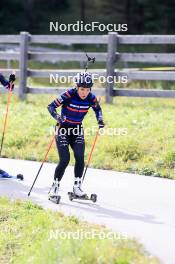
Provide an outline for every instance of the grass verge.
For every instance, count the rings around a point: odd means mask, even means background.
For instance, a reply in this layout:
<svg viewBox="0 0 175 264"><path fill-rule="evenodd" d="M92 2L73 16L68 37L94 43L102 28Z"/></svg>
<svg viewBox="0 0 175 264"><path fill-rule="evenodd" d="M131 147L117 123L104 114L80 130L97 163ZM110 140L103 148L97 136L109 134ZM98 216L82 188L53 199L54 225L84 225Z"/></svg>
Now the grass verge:
<svg viewBox="0 0 175 264"><path fill-rule="evenodd" d="M23 203L21 200L11 201L4 197L0 197L0 204L0 263L6 264L10 263L17 264L36 264L44 263L51 264L57 263L70 264L103 264L107 263L124 264L134 263L141 264L154 264L159 263L156 259L146 253L142 246L133 240L129 240L121 236L114 237L111 239L107 238L103 239L100 238L102 234L108 234L110 231L103 227L98 225L93 225L86 222L82 222L73 216L65 217L62 213L45 210L29 201ZM97 235L93 238L75 239L75 237L68 236L71 232L75 235L78 231L84 234L88 232L93 232ZM56 234L55 238L52 234Z"/></svg>
<svg viewBox="0 0 175 264"><path fill-rule="evenodd" d="M127 98L118 97L114 99L114 105L109 105L104 103L102 97L102 106L106 128L103 135L99 137L92 159L91 166L95 168L110 169L119 171L136 173L151 176L156 176L174 179L175 177L174 171L175 167L175 126L174 117L175 107L173 99ZM26 102L21 102L13 95L9 110L9 118L4 142L3 155L7 157L32 160L42 160L46 151L48 144L50 143L55 122L48 113L47 106L56 96L50 95L28 95ZM94 113L90 110L84 121L84 128L92 128L97 129L97 124ZM5 106L7 101L7 95L0 96L0 114L1 118L0 129L2 131ZM92 129L92 134L86 136L86 153L85 158L87 159L95 134ZM49 162L58 162L58 157L56 147L53 147L49 154ZM115 134L111 135L108 131L109 128L113 128ZM71 151L71 164L74 165L74 159Z"/></svg>

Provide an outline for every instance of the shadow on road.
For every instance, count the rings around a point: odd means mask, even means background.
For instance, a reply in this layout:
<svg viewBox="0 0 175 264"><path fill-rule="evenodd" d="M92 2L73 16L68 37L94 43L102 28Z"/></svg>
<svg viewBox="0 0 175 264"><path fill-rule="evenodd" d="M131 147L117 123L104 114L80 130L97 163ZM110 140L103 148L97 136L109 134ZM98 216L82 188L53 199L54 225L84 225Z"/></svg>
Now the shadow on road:
<svg viewBox="0 0 175 264"><path fill-rule="evenodd" d="M60 208L59 205L54 205L58 208L55 209L62 209L61 207L77 209L79 213L84 211L85 213L89 212L90 214L94 214L95 212L95 216L101 218L109 218L126 220L131 221L129 220L134 220L152 224L164 224L161 222L156 220L154 216L149 214L143 214L132 212L123 212L127 210L126 209L120 210L122 209L114 209L103 207L103 206L99 204L95 204L85 201L87 202L78 201L74 201L67 203L61 201ZM0 179L0 195L3 196L7 196L11 199L18 199L29 200L29 197L27 195L29 191L30 187L24 184L19 181L10 179ZM48 203L47 196L49 188L39 188L35 187L33 192L30 197L30 199L34 201L35 203L44 204L43 197Z"/></svg>
<svg viewBox="0 0 175 264"><path fill-rule="evenodd" d="M99 217L107 217L125 220L135 220L153 224L163 224L163 222L157 221L156 220L154 216L149 214L139 215L135 213L130 212L130 213L125 212L117 209L112 209L106 208L100 205L96 204L85 203L77 201L74 201L70 204L68 204L64 203L65 206L70 206L77 209L82 210L87 212L88 210L90 213L94 213ZM72 203L79 203L84 205L84 207L79 206Z"/></svg>

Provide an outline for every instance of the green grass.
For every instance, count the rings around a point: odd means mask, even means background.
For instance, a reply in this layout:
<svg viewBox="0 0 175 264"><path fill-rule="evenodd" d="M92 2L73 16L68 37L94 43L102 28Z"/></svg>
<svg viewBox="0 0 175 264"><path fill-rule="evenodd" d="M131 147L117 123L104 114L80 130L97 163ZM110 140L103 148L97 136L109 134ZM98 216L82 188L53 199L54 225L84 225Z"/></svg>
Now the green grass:
<svg viewBox="0 0 175 264"><path fill-rule="evenodd" d="M114 105L109 105L105 104L102 97L102 107L106 124L106 129L111 127L116 129L117 134L115 136L105 135L101 135L98 140L91 163L91 166L95 168L108 169L119 171L137 173L147 175L157 176L175 179L174 171L175 167L175 124L174 117L175 107L173 99L158 99L124 98L119 97L114 99ZM7 130L5 137L3 152L2 154L6 157L41 161L52 138L52 133L55 122L50 116L47 110L47 105L56 97L52 95L29 95L26 102L21 102L13 95L9 110L9 116ZM97 127L94 111L90 110L84 121L84 128L91 127ZM1 132L3 125L3 118L2 113L5 109L7 99L7 95L3 95L0 99L0 114L2 122L0 124ZM86 151L85 158L87 159L94 136L95 135L86 135ZM58 157L55 145L50 152L48 159L51 162L58 162ZM70 164L74 164L73 156L71 151L71 160Z"/></svg>
<svg viewBox="0 0 175 264"><path fill-rule="evenodd" d="M92 162L92 166L96 168L111 169L122 171L136 172L151 175L174 178L175 154L173 146L175 141L174 122L174 100L148 99L116 98L114 105L107 105L103 103L102 106L107 127L117 128L119 133L126 128L127 135L105 136L101 136L97 145ZM20 102L14 95L10 106L9 119L9 124L4 144L4 155L13 158L20 158L34 160L41 160L51 138L50 131L55 122L49 115L46 108L47 104L53 100L54 96L37 96L30 95L26 102ZM84 127L96 126L96 122L93 111L90 111L84 122ZM56 148L52 148L49 157L49 161L54 162L58 162ZM89 152L93 136L86 136L86 159ZM2 100L1 111L5 109L6 97L4 96ZM71 157L71 162L73 165L73 157Z"/></svg>
<svg viewBox="0 0 175 264"><path fill-rule="evenodd" d="M4 197L0 197L0 204L0 263L27 264L27 263L36 264L45 263L49 264L53 263L72 264L104 264L108 263L123 264L135 263L140 264L154 264L159 263L156 259L148 255L140 244L133 240L128 240L127 238L120 235L116 235L116 238L108 239L109 238L101 239L100 234L106 234L111 231L102 226L89 224L89 223L80 221L74 216L65 217L62 213L47 211L29 201L23 202L19 200L12 202ZM85 235L83 239L76 239L67 235L71 232L78 235L78 231ZM85 238L86 232L93 232L97 235L91 239ZM63 237L63 231L65 235Z"/></svg>

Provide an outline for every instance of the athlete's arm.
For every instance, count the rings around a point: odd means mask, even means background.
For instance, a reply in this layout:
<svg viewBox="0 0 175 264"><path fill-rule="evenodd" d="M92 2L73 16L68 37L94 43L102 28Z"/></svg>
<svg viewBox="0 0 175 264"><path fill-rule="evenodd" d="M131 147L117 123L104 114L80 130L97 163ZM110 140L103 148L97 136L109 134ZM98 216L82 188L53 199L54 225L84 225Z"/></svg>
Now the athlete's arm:
<svg viewBox="0 0 175 264"><path fill-rule="evenodd" d="M57 113L56 109L60 106L64 104L71 98L73 91L73 89L69 89L69 90L60 95L60 97L59 97L49 104L48 107L47 106L49 112L54 119L60 123L62 123L62 121L61 116Z"/></svg>
<svg viewBox="0 0 175 264"><path fill-rule="evenodd" d="M0 81L2 85L8 89L10 89L10 82L12 82L12 84L15 80L16 79L14 74L10 74L9 79L9 81L7 80L6 79L0 72ZM12 86L12 91L14 88L14 83Z"/></svg>
<svg viewBox="0 0 175 264"><path fill-rule="evenodd" d="M101 107L96 97L94 96L92 99L92 104L91 106L95 113L97 121L99 125L99 129L100 128L104 127L103 116Z"/></svg>

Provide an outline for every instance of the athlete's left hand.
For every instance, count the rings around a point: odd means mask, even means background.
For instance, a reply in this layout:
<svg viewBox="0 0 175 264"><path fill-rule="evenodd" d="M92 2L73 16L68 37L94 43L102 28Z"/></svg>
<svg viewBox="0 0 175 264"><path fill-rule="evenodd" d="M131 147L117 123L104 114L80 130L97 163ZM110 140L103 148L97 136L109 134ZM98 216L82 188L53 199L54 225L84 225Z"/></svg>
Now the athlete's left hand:
<svg viewBox="0 0 175 264"><path fill-rule="evenodd" d="M15 74L10 74L9 78L9 82L14 82L16 79Z"/></svg>
<svg viewBox="0 0 175 264"><path fill-rule="evenodd" d="M13 83L16 79L15 74L10 74L9 79L9 81L7 85L6 84L6 89L11 90L9 89L13 90L14 88L14 84ZM12 84L11 85L11 83L12 83Z"/></svg>

